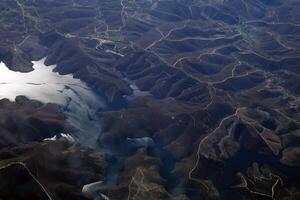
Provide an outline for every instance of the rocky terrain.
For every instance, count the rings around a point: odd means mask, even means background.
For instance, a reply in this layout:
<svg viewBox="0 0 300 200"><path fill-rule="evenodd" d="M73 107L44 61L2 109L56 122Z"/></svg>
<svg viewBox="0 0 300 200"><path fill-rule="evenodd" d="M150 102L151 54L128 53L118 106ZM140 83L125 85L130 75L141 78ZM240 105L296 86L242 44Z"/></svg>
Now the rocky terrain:
<svg viewBox="0 0 300 200"><path fill-rule="evenodd" d="M13 103L5 98L0 101L0 105L1 121L0 125L1 129L0 147L0 199L86 199L81 192L83 185L96 181L103 178L104 170L106 163L103 155L90 149L81 149L79 145L74 144L62 136L59 140L53 141L45 138L57 137L64 132L75 132L76 130L67 122L62 114L58 105L52 104L43 104L37 101L27 99L26 97L18 96Z"/></svg>
<svg viewBox="0 0 300 200"><path fill-rule="evenodd" d="M167 199L185 200L192 199L298 199L300 194L300 99L300 42L300 17L299 13L300 3L296 0L120 0L1 0L0 5L0 59L9 69L25 73L33 70L31 61L47 57L45 64L56 65L54 70L60 74L71 74L85 82L107 101L109 108L98 112L104 126L102 135L98 139L100 149L86 149L77 144L70 144L65 141L42 141L60 133L74 131L71 124L67 123L58 105L42 103L19 96L13 103L3 98L0 103L0 199L48 199L110 199L114 200ZM121 157L121 164L115 172L119 176L114 184L101 184L91 196L81 192L83 186L92 182L110 180L110 166ZM11 186L26 188L27 183L32 189L20 189L20 193L11 192ZM19 171L15 179L8 179L15 171ZM33 192L36 196L29 198ZM25 183L19 182L21 178Z"/></svg>
<svg viewBox="0 0 300 200"><path fill-rule="evenodd" d="M30 100L23 96L17 96L14 103L6 99L0 100L0 117L1 115L0 126L1 133L0 138L0 147L11 147L16 145L20 143L26 143L34 141L42 141L46 138L50 138L58 134L71 131L75 128L73 128L65 121L65 117L61 114L59 106L54 104L48 104L44 105L38 101Z"/></svg>
<svg viewBox="0 0 300 200"><path fill-rule="evenodd" d="M0 198L7 199L81 199L87 199L82 192L82 187L86 184L103 179L104 169L106 165L103 155L92 150L83 150L78 147L80 146L68 144L66 141L46 141L48 142L37 143L33 143L26 145L21 145L11 148L4 148L0 150L1 164L2 167L0 171L1 182L0 187Z"/></svg>

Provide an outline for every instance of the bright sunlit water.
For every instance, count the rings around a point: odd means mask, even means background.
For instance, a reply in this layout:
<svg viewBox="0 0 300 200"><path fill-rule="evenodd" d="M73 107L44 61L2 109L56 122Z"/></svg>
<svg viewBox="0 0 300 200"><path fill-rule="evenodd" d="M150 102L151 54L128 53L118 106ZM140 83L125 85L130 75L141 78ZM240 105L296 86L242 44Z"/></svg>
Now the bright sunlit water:
<svg viewBox="0 0 300 200"><path fill-rule="evenodd" d="M33 62L34 71L27 73L14 72L7 68L4 63L0 63L0 99L7 98L13 101L17 95L23 95L31 99L39 100L44 103L55 103L61 105L63 111L72 125L80 131L75 136L83 145L90 146L96 145L96 140L101 130L101 126L95 114L96 111L104 107L104 101L98 96L83 82L79 79L75 79L72 75L60 75L52 70L56 66L44 66L44 59Z"/></svg>

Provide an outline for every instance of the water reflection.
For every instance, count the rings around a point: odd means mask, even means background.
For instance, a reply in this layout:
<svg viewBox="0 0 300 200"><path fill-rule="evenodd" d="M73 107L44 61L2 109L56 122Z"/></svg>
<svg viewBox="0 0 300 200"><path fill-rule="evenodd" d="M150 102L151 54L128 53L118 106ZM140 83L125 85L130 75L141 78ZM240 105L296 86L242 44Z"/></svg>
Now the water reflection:
<svg viewBox="0 0 300 200"><path fill-rule="evenodd" d="M98 96L84 83L78 79L74 79L72 75L60 75L52 71L55 66L44 66L44 59L41 60L33 62L34 71L27 73L14 72L7 68L4 63L0 63L0 99L7 98L13 101L17 95L23 95L29 98L38 100L44 103L56 103L62 106L62 110L66 115L71 124L80 131L74 136L84 145L94 147L96 144L96 140L101 130L101 126L95 114L97 110L105 106L102 99Z"/></svg>

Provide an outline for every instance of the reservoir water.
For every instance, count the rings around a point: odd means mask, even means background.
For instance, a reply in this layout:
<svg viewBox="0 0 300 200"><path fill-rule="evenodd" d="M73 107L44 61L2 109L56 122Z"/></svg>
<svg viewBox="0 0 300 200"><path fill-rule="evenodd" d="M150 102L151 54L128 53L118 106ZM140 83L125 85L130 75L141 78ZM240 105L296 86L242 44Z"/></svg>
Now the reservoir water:
<svg viewBox="0 0 300 200"><path fill-rule="evenodd" d="M4 63L0 63L0 99L7 98L14 102L15 97L19 95L23 95L31 99L39 100L44 103L55 103L60 105L63 112L72 126L79 130L70 134L83 146L101 150L106 153L107 161L109 164L105 176L105 181L101 180L94 183L88 184L83 187L83 192L90 196L95 200L106 198L100 193L101 197L95 193L99 188L117 185L119 176L123 169L125 160L129 156L134 154L138 148L142 147L147 148L150 155L161 158L164 167L160 169L161 176L165 178L169 186L166 187L170 193L175 193L182 190L178 186L178 179L168 172L174 167L174 161L172 157L157 146L151 138L129 138L124 142L115 146L107 145L100 145L97 140L102 131L101 121L97 116L98 111L106 108L105 101L83 82L79 79L75 79L72 75L60 75L52 70L56 67L54 66L45 66L44 59L33 62L34 71L27 73L14 72L8 69ZM137 96L149 96L149 93L140 91L134 83L129 83L134 91L132 96L126 97L129 101ZM62 135L69 137L68 133Z"/></svg>
<svg viewBox="0 0 300 200"><path fill-rule="evenodd" d="M33 62L34 71L27 73L22 73L9 70L4 63L0 63L0 99L7 98L13 101L17 95L23 95L31 99L39 100L44 103L55 103L60 105L69 122L78 130L73 137L77 139L84 146L95 147L97 144L97 139L101 131L101 124L96 114L97 111L105 107L104 100L93 92L85 83L78 79L74 79L72 75L60 75L52 70L56 67L54 66L46 66L44 63L44 59Z"/></svg>

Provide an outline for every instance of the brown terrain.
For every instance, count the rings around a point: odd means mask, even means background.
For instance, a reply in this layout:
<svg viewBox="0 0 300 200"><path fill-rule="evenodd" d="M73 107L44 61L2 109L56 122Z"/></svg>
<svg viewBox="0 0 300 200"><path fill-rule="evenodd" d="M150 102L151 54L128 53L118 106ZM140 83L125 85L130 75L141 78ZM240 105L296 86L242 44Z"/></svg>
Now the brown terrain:
<svg viewBox="0 0 300 200"><path fill-rule="evenodd" d="M128 146L129 141L136 143L144 138L150 139L152 143L135 147L132 152L121 154L124 158L117 182L112 185L108 184L97 188L98 197L90 197L80 192L85 184L107 179L109 164L105 151L84 148L77 144L70 144L62 139L55 141L42 141L64 131L72 131L72 125L67 123L57 104L44 104L19 96L14 103L4 99L0 101L0 199L41 199L48 195L55 199L90 199L134 200L155 199L159 200L218 199L300 199L300 72L299 68L300 58L300 2L296 0L136 0L1 0L0 5L0 59L12 70L26 73L33 70L31 61L47 57L45 64L57 66L54 70L60 74L71 74L85 82L107 101L109 109L98 113L105 127L98 141L100 145L118 147ZM30 185L33 189L23 189L20 179ZM17 170L22 178L8 179ZM11 191L11 185L21 188L16 192ZM38 196L33 198L27 197L32 191Z"/></svg>

